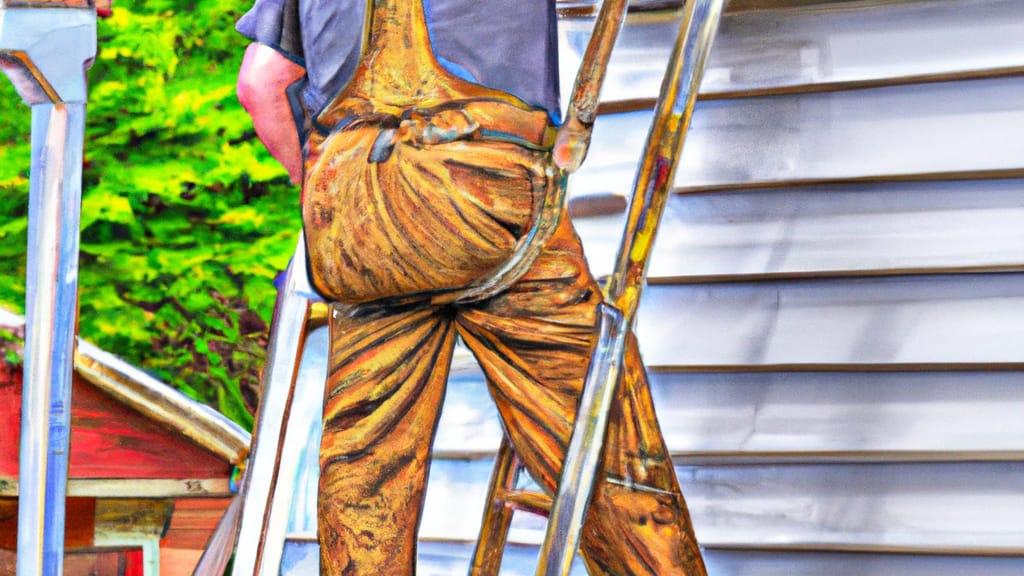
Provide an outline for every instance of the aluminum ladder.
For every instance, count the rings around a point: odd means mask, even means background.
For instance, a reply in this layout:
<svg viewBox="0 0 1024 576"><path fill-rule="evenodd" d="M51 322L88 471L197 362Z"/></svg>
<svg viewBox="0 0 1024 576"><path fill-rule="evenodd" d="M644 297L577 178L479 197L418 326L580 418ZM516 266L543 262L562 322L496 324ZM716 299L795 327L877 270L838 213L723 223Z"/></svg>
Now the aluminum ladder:
<svg viewBox="0 0 1024 576"><path fill-rule="evenodd" d="M507 438L503 439L492 473L487 505L470 571L470 576L496 576L499 571L513 512L519 510L549 515L547 530L540 552L536 576L565 576L569 573L579 543L582 524L591 496L603 447L611 404L620 379L626 336L633 325L658 225L670 191L675 167L681 153L709 52L715 36L723 5L722 0L691 0L686 5L681 27L664 77L658 102L635 182L628 216L614 271L605 290L605 299L597 327L598 337L584 385L584 389L556 495L517 489L516 484L522 469Z"/></svg>

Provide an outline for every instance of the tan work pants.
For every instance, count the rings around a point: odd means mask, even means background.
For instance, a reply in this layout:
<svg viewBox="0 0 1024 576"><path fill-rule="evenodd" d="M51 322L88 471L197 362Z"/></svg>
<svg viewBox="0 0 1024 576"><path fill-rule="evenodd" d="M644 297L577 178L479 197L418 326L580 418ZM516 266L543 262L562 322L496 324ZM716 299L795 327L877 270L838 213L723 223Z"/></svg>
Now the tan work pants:
<svg viewBox="0 0 1024 576"><path fill-rule="evenodd" d="M596 308L601 300L600 290L588 271L578 238L567 217L527 275L509 291L484 302L462 306L363 307L359 312L333 315L324 413L319 506L322 574L407 576L415 573L416 540L433 437L444 394L456 334L460 335L481 364L508 436L532 477L548 492L555 491L595 336ZM612 411L602 474L585 523L582 549L590 574L692 576L706 574L668 453L659 430L635 339L629 336L624 383Z"/></svg>

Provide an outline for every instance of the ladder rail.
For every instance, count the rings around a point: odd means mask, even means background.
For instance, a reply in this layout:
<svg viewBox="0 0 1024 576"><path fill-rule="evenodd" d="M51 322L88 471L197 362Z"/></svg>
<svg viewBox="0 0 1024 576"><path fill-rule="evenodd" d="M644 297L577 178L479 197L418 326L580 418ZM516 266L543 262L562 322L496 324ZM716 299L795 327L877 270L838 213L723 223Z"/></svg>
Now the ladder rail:
<svg viewBox="0 0 1024 576"><path fill-rule="evenodd" d="M598 341L589 365L573 431L563 466L557 492L551 511L536 573L540 576L568 575L578 547L583 523L597 477L613 398L618 388L628 330L628 325L620 312L613 307L602 303L599 309Z"/></svg>
<svg viewBox="0 0 1024 576"><path fill-rule="evenodd" d="M237 548L232 572L235 576L278 573L284 541L287 513L278 501L282 455L288 432L287 424L294 395L299 363L309 326L311 303L299 290L305 281L305 241L300 233L295 253L287 272L273 319L266 364L263 371L262 394L252 442L252 448L238 497L244 504L240 516L237 537Z"/></svg>
<svg viewBox="0 0 1024 576"><path fill-rule="evenodd" d="M629 213L618 255L616 268L605 290L605 299L613 305L602 310L598 329L600 334L584 385L584 392L547 529L537 571L538 576L568 575L577 546L582 524L592 493L598 458L603 448L609 408L619 383L626 335L633 324L658 226L671 189L675 169L682 152L708 55L715 38L724 0L692 0L686 6L681 28L670 59L634 186ZM494 530L507 534L508 526L494 526L484 523L481 531ZM511 449L504 442L498 456L500 462L507 458L503 451ZM488 502L493 502L498 486L491 484ZM510 514L500 519L510 523ZM493 573L470 572L474 576Z"/></svg>
<svg viewBox="0 0 1024 576"><path fill-rule="evenodd" d="M35 0L0 2L0 69L10 78L23 101L31 107L32 120L26 291L26 320L24 378L19 445L18 516L16 573L20 576L55 576L63 572L65 521L71 415L73 361L77 331L77 300L83 145L85 128L87 85L85 73L96 53L96 10L85 0L66 1L59 6Z"/></svg>
<svg viewBox="0 0 1024 576"><path fill-rule="evenodd" d="M498 492L515 489L519 474L519 465L507 436L503 436L490 481L492 490L485 505L483 525L495 528L482 534L477 541L469 573L476 576L497 576L501 564L503 548L506 542L513 511L499 496Z"/></svg>
<svg viewBox="0 0 1024 576"><path fill-rule="evenodd" d="M633 325L659 223L672 188L676 168L683 149L706 64L717 30L725 0L691 0L686 5L681 27L670 58L633 188L629 212L614 271L605 290L606 296L623 314L629 326Z"/></svg>
<svg viewBox="0 0 1024 576"><path fill-rule="evenodd" d="M566 111L566 117L557 134L552 157L555 166L562 171L562 182L559 187L563 192L559 214L564 206L567 175L580 167L587 153L600 100L600 90L605 78L613 47L620 31L628 6L628 0L608 0L601 3L592 34L576 76L572 95ZM501 496L514 489L520 467L507 436L502 439L491 480L480 533L469 570L470 576L497 576L514 509ZM612 330L616 325L605 321L605 315L613 313L602 306L600 326ZM592 424L603 429L607 423L600 420L608 413L604 410L594 414L598 420ZM566 510L560 518L570 519L582 512ZM585 401L604 405L604 399L593 398ZM559 530L565 531L571 520ZM545 225L543 217L537 224ZM583 477L576 482L577 488ZM551 228L558 224L554 221Z"/></svg>

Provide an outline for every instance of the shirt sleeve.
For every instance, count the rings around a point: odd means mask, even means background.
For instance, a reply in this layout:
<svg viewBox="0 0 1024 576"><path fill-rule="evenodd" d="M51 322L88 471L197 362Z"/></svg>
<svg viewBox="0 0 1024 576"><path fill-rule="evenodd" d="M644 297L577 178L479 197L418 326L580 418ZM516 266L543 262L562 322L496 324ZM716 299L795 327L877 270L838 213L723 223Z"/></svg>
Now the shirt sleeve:
<svg viewBox="0 0 1024 576"><path fill-rule="evenodd" d="M532 105L546 108L556 121L560 112L557 42L557 16L555 0L423 0L434 54L443 65L458 76L464 70L470 79L486 86L513 94Z"/></svg>
<svg viewBox="0 0 1024 576"><path fill-rule="evenodd" d="M236 25L236 30L253 41L272 47L290 60L305 67L305 58L300 25L298 0L256 0L252 8L239 19Z"/></svg>

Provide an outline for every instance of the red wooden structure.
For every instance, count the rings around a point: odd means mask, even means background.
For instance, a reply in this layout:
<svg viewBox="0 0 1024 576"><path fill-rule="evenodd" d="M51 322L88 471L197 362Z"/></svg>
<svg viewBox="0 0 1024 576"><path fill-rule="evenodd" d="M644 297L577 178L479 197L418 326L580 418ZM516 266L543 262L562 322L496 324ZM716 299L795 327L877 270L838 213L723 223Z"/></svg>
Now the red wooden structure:
<svg viewBox="0 0 1024 576"><path fill-rule="evenodd" d="M244 461L249 441L248 434L217 413L189 399L124 362L85 343L79 343L73 382L72 423L66 529L66 575L87 574L137 576L191 574L207 543L233 497L231 481L236 466ZM21 367L0 361L0 575L13 574L17 527L18 444L22 388ZM0 310L0 327L17 331L23 324L23 319Z"/></svg>

